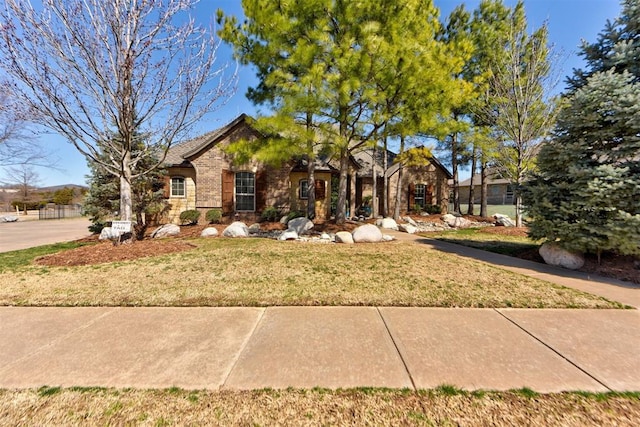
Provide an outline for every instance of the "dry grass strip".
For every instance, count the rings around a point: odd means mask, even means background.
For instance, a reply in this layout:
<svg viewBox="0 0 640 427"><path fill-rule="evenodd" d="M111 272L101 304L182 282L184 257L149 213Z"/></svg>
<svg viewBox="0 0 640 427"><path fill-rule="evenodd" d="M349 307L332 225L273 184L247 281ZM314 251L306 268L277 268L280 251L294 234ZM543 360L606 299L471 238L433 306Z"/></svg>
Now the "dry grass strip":
<svg viewBox="0 0 640 427"><path fill-rule="evenodd" d="M0 274L0 305L68 306L263 306L286 305L355 305L453 307L610 308L621 308L620 304L610 302L602 298L510 272L483 263L427 248L421 245L400 243L344 245L285 242L263 239L198 239L190 241L198 249L131 261L74 267L31 266Z"/></svg>
<svg viewBox="0 0 640 427"><path fill-rule="evenodd" d="M448 394L441 391L372 390L362 389L330 391L326 390L190 391L176 389L156 390L72 389L43 388L39 390L0 390L0 425L156 425L215 425L228 426L280 425L433 425L488 426L516 425L565 426L599 426L603 425L636 426L640 418L640 400L637 395L592 396L573 393L539 395L534 393L512 392L481 392Z"/></svg>

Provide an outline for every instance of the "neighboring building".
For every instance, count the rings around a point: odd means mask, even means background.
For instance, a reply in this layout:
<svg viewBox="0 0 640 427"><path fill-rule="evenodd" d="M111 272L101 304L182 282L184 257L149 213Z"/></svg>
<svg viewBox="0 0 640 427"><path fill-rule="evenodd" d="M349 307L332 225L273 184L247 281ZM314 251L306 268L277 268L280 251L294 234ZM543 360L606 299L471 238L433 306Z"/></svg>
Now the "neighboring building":
<svg viewBox="0 0 640 427"><path fill-rule="evenodd" d="M230 123L214 131L172 147L164 160L168 171L165 195L171 206L167 219L171 222L178 222L180 213L186 210L197 209L204 213L210 209L221 209L225 220L258 221L264 208L275 207L283 213L291 211L306 211L309 190L306 159L294 159L279 167L274 167L254 161L241 165L235 164L232 158L222 149L229 143L243 139L252 140L263 136L249 124L247 115L242 114ZM405 168L402 212L417 204L438 204L445 211L448 204L447 178L451 175L434 159L430 164L416 168ZM332 180L336 182L339 175L339 169L329 159L316 160L315 176L316 220L330 219ZM347 184L347 210L350 216L354 215L363 198L372 193L372 174L366 171L363 162L352 157ZM390 179L391 210L395 201L395 180ZM392 178L398 167L389 162L388 176Z"/></svg>
<svg viewBox="0 0 640 427"><path fill-rule="evenodd" d="M494 170L488 172L487 177L487 205L510 205L515 203L514 191L514 187L509 180L502 178L498 172ZM459 195L461 205L468 204L471 184L471 177L459 183ZM481 174L473 174L474 194L474 203L479 204L481 201Z"/></svg>

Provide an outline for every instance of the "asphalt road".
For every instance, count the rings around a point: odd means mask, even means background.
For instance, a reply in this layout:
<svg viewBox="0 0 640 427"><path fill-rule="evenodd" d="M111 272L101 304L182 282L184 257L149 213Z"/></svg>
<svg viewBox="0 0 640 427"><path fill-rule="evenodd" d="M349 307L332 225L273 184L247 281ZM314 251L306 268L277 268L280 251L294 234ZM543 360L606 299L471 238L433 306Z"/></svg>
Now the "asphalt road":
<svg viewBox="0 0 640 427"><path fill-rule="evenodd" d="M88 228L91 222L86 218L68 218L70 219L50 220L29 220L25 221L21 220L10 223L0 222L0 252L5 252L39 246L49 244L76 240L90 235Z"/></svg>

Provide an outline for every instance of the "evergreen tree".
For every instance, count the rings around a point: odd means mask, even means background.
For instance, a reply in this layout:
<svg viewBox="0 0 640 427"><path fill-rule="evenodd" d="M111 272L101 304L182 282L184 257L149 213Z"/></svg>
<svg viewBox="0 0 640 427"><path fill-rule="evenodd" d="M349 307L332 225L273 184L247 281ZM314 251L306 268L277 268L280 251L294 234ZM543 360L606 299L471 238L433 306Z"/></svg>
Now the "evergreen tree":
<svg viewBox="0 0 640 427"><path fill-rule="evenodd" d="M573 84L552 138L541 150L538 160L538 171L534 179L526 188L525 199L532 222L530 232L533 238L557 241L565 248L598 254L609 249L621 254L640 254L640 129L640 82L632 64L637 58L639 34L637 1L624 1L623 6L623 19L615 21L628 31L624 37L620 37L619 27L608 23L599 39L599 45L583 45L584 54L588 61L588 71L577 70L572 80ZM622 58L622 52L632 57ZM625 63L631 66L617 67Z"/></svg>
<svg viewBox="0 0 640 427"><path fill-rule="evenodd" d="M95 162L89 162L88 165L91 172L89 178L89 190L85 196L84 207L85 213L90 216L91 225L88 230L98 234L106 224L120 209L120 184L119 179ZM135 217L134 231L136 239L140 240L144 238L147 227L157 221L158 216L165 212L168 206L163 194L165 182L166 170L157 168L145 174L136 177L132 182L132 212ZM141 169L148 168L158 160L152 156L138 164ZM100 157L107 161L111 156L107 145L102 148ZM144 148L143 138L136 138L139 142L138 151Z"/></svg>

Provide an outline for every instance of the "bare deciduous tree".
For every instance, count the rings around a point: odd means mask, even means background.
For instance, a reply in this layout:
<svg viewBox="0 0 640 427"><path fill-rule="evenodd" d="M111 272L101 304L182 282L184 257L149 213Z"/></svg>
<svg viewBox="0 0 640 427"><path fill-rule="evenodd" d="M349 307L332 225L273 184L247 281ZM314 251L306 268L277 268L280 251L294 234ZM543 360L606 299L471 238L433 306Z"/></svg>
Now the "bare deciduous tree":
<svg viewBox="0 0 640 427"><path fill-rule="evenodd" d="M131 180L154 170L162 162L169 147L186 133L195 122L227 100L235 90L236 74L229 74L227 65L217 66L216 54L219 43L211 29L197 25L190 14L199 0L42 0L42 5L36 8L27 0L6 0L4 8L0 13L0 65L15 82L14 90L33 113L37 122L65 137L89 160L120 179L121 220L132 220ZM143 159L153 154L158 160L145 168L140 168ZM113 154L106 160L99 155L103 150ZM145 149L134 151L142 143Z"/></svg>
<svg viewBox="0 0 640 427"><path fill-rule="evenodd" d="M0 167L5 167L26 164L37 166L50 166L51 164L48 154L37 142L33 135L27 131L29 124L27 111L17 100L11 90L11 86L6 82L0 83Z"/></svg>
<svg viewBox="0 0 640 427"><path fill-rule="evenodd" d="M520 16L521 22L513 22L503 60L493 71L491 82L492 90L495 95L490 106L493 110L495 127L503 140L498 149L498 154L495 160L502 174L515 186L516 208L516 226L522 226L522 198L520 187L534 166L539 147L554 125L557 113L556 102L548 97L557 83L557 78L552 71L552 61L547 44L547 26L543 26L531 35L527 35L525 18Z"/></svg>

